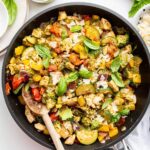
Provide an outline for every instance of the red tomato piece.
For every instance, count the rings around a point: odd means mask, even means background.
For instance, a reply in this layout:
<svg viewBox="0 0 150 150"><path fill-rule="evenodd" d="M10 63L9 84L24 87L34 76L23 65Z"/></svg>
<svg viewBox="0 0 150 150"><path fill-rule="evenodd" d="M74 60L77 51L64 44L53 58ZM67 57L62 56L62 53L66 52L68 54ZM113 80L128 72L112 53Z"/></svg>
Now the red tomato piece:
<svg viewBox="0 0 150 150"><path fill-rule="evenodd" d="M38 88L33 88L32 87L31 92L35 101L40 102L42 97Z"/></svg>
<svg viewBox="0 0 150 150"><path fill-rule="evenodd" d="M83 19L87 21L88 20L90 20L90 16L88 15L83 15Z"/></svg>
<svg viewBox="0 0 150 150"><path fill-rule="evenodd" d="M56 113L51 113L50 116L52 122L56 121L57 119L58 121L58 116L56 116Z"/></svg>
<svg viewBox="0 0 150 150"><path fill-rule="evenodd" d="M16 76L13 76L12 83L13 90L17 89L20 84L24 82L24 77L18 75L14 75Z"/></svg>

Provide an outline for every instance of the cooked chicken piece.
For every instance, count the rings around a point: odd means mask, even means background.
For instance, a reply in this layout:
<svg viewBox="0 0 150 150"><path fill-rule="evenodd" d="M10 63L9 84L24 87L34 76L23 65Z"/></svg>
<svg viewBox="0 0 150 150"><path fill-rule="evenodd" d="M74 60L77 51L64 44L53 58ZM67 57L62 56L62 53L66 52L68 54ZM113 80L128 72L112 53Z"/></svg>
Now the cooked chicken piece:
<svg viewBox="0 0 150 150"><path fill-rule="evenodd" d="M26 104L25 109L25 116L26 116L28 121L30 122L28 123L33 123L35 121L35 117L30 110Z"/></svg>
<svg viewBox="0 0 150 150"><path fill-rule="evenodd" d="M70 145L72 145L74 143L75 139L75 134L74 134L70 136L65 140L65 144Z"/></svg>
<svg viewBox="0 0 150 150"><path fill-rule="evenodd" d="M64 126L69 132L71 135L73 133L73 129L72 125L70 121L67 121L63 123Z"/></svg>
<svg viewBox="0 0 150 150"><path fill-rule="evenodd" d="M119 90L118 86L117 86L113 80L112 79L109 83L108 81L108 85L112 88L114 92L118 92Z"/></svg>
<svg viewBox="0 0 150 150"><path fill-rule="evenodd" d="M44 127L46 126L40 123L35 123L34 126L39 132L44 131L46 127Z"/></svg>

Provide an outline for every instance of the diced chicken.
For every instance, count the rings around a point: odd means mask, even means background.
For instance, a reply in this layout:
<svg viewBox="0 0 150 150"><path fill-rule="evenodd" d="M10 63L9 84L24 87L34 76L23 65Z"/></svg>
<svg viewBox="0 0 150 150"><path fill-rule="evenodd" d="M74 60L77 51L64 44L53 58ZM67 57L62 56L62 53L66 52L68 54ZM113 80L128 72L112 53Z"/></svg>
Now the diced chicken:
<svg viewBox="0 0 150 150"><path fill-rule="evenodd" d="M47 87L49 82L49 77L47 76L43 76L39 84L41 85L39 86L42 86Z"/></svg>
<svg viewBox="0 0 150 150"><path fill-rule="evenodd" d="M70 136L65 140L65 144L70 145L72 145L74 143L75 139L75 134L74 134Z"/></svg>
<svg viewBox="0 0 150 150"><path fill-rule="evenodd" d="M67 18L67 15L65 11L60 11L59 13L58 20L63 20Z"/></svg>
<svg viewBox="0 0 150 150"><path fill-rule="evenodd" d="M69 132L71 135L73 133L73 129L72 125L70 121L67 121L63 123L64 126Z"/></svg>
<svg viewBox="0 0 150 150"><path fill-rule="evenodd" d="M41 38L43 34L43 31L39 28L35 29L34 29L32 33L32 37L33 36L37 38Z"/></svg>
<svg viewBox="0 0 150 150"><path fill-rule="evenodd" d="M33 123L35 121L35 117L31 112L27 105L25 107L25 115L26 117L29 122L29 123Z"/></svg>
<svg viewBox="0 0 150 150"><path fill-rule="evenodd" d="M118 86L117 86L113 80L112 79L109 83L108 81L108 85L112 88L114 92L118 92L119 90Z"/></svg>
<svg viewBox="0 0 150 150"><path fill-rule="evenodd" d="M46 126L40 123L36 123L35 122L34 127L40 132L44 131L46 127L44 127Z"/></svg>
<svg viewBox="0 0 150 150"><path fill-rule="evenodd" d="M65 100L63 103L64 104L69 106L73 106L77 104L77 97L73 97L75 98L70 98Z"/></svg>
<svg viewBox="0 0 150 150"><path fill-rule="evenodd" d="M69 132L66 128L62 127L60 131L58 132L61 137L65 139L68 137L69 137Z"/></svg>
<svg viewBox="0 0 150 150"><path fill-rule="evenodd" d="M101 29L106 30L111 30L111 26L110 22L106 19L102 18L100 22L100 25Z"/></svg>

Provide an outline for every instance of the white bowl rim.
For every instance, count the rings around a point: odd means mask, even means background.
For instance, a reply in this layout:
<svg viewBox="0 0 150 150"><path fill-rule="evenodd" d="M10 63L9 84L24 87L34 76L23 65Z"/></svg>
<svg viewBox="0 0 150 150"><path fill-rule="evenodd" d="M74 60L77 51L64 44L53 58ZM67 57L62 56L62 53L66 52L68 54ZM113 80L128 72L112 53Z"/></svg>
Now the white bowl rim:
<svg viewBox="0 0 150 150"><path fill-rule="evenodd" d="M0 1L0 5L4 8L1 10L3 12L1 13L0 14L3 14L1 15L3 19L4 17L5 19L5 23L2 30L0 30L0 38L3 36L6 31L8 26L9 18L8 12L6 7L2 1Z"/></svg>

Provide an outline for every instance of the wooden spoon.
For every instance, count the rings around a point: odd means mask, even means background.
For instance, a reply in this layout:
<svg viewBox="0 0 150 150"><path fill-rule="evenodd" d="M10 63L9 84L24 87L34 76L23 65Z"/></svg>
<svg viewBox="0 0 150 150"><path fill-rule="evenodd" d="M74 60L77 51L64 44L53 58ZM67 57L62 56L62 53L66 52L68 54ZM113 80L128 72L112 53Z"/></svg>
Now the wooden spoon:
<svg viewBox="0 0 150 150"><path fill-rule="evenodd" d="M33 100L29 92L26 92L24 88L22 90L22 96L26 104L32 112L36 114L41 116L49 132L54 143L57 150L64 150L64 148L62 144L58 134L55 129L50 118L48 114L49 110L46 107L46 106L41 103L39 103Z"/></svg>

